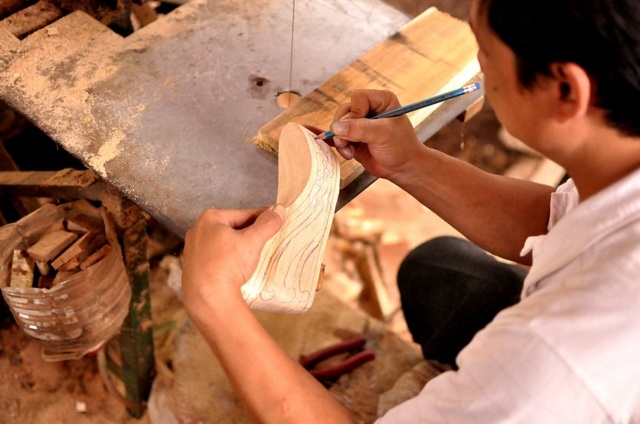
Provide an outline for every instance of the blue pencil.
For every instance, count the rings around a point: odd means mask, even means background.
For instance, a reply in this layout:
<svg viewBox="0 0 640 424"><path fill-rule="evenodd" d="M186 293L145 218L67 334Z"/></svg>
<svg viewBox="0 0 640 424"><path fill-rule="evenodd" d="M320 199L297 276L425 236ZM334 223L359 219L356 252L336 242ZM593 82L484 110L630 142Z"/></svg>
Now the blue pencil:
<svg viewBox="0 0 640 424"><path fill-rule="evenodd" d="M368 119L388 118L400 116L416 110L430 106L462 95L476 91L480 89L480 83L474 83L454 90L401 107L379 114ZM326 139L334 136L332 131L328 130L317 137L319 138Z"/></svg>

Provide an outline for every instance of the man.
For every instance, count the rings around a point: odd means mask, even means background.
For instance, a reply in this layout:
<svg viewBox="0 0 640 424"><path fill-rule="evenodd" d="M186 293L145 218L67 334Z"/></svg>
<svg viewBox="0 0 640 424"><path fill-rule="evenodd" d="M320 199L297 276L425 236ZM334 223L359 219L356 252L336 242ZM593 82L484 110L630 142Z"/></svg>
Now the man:
<svg viewBox="0 0 640 424"><path fill-rule="evenodd" d="M372 121L363 117L400 106L394 95L383 91L357 91L336 113L334 146L345 157L355 157L369 173L394 182L454 226L472 242L498 256L531 265L518 303L497 314L454 359L458 370L446 372L430 381L419 395L389 411L379 422L544 422L640 422L640 181L640 122L633 107L640 99L640 4L635 0L473 0L469 19L480 47L478 56L485 78L485 93L501 123L511 134L564 167L572 179L558 189L489 174L420 144L406 116ZM240 288L256 266L262 245L282 226L282 206L256 211L205 211L186 236L183 289L186 310L220 360L247 411L260 422L351 422L346 410L274 342L254 318L241 297ZM431 330L421 338L430 341Z"/></svg>

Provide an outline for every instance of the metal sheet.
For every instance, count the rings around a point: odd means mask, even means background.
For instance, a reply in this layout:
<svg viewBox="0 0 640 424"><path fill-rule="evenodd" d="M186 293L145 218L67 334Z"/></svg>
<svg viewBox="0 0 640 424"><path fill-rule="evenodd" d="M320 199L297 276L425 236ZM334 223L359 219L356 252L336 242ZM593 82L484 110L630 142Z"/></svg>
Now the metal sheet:
<svg viewBox="0 0 640 424"><path fill-rule="evenodd" d="M182 236L204 208L244 208L274 203L277 191L277 158L247 141L265 124L281 112L276 103L276 93L290 88L304 95L401 27L410 18L380 0L297 0L296 5L292 84L289 88L289 69L292 14L291 2L268 0L241 2L234 0L195 0L178 8L164 18L120 41L111 34L98 34L94 26L81 19L61 25L54 32L47 28L4 51L0 68L12 83L0 90L0 96L46 131L60 144L170 229ZM35 67L17 66L21 60L39 64ZM71 51L68 43L85 43ZM75 97L81 96L83 101L70 101Z"/></svg>

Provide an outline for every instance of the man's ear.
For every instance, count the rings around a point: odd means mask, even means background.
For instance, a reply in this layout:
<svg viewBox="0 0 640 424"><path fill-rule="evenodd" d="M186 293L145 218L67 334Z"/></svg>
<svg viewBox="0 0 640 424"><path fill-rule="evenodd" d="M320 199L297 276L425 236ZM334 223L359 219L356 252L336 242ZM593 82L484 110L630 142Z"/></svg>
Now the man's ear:
<svg viewBox="0 0 640 424"><path fill-rule="evenodd" d="M586 114L593 100L593 84L591 79L584 69L577 64L569 62L570 63L555 63L551 65L551 70L555 86L555 94L557 102L557 117L562 121Z"/></svg>

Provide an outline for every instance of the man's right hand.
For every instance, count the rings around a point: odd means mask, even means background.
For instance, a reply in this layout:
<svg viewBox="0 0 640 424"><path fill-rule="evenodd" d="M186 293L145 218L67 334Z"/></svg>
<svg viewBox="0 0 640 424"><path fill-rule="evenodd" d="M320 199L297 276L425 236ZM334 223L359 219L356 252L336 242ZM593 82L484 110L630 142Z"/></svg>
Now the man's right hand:
<svg viewBox="0 0 640 424"><path fill-rule="evenodd" d="M395 95L389 91L381 90L357 90L352 93L351 102L339 106L334 116L334 122L330 128L334 132L333 143L340 154L346 159L353 158L362 164L366 171L375 176L392 180L394 175L401 173L409 168L418 151L424 147L418 139L407 115L393 118L384 118L372 120L366 118L400 107L400 103Z"/></svg>

